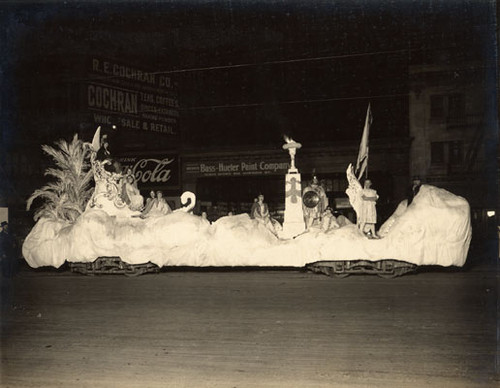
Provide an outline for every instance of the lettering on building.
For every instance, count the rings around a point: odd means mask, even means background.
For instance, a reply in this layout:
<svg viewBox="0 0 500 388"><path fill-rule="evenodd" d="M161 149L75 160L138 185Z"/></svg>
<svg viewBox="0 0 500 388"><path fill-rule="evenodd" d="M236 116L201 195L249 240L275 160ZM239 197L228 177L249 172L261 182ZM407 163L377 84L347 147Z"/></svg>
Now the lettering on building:
<svg viewBox="0 0 500 388"><path fill-rule="evenodd" d="M291 165L287 162L271 162L264 160L258 161L240 161L198 162L186 162L184 165L184 172L187 174L205 176L230 176L253 175L276 174L282 174L287 172Z"/></svg>
<svg viewBox="0 0 500 388"><path fill-rule="evenodd" d="M153 186L158 187L177 187L179 183L178 171L179 167L177 156L170 156L159 158L155 157L127 156L123 156L117 158L126 169L130 169L137 182L139 187L144 186L149 187Z"/></svg>
<svg viewBox="0 0 500 388"><path fill-rule="evenodd" d="M90 80L86 86L85 93L86 106L91 113L90 117L96 125L105 124L115 124L120 128L170 135L174 136L178 134L179 104L176 85L170 76L150 72L128 65L113 61L96 58L92 58L90 68Z"/></svg>

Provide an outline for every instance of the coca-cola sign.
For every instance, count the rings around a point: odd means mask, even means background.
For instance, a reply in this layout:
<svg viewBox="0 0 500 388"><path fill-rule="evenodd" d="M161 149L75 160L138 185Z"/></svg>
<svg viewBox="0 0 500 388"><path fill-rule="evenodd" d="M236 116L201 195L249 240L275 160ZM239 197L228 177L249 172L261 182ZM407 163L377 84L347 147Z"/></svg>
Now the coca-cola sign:
<svg viewBox="0 0 500 388"><path fill-rule="evenodd" d="M118 158L125 170L130 169L139 186L178 187L179 185L179 164L177 155L164 155L158 156L123 156Z"/></svg>

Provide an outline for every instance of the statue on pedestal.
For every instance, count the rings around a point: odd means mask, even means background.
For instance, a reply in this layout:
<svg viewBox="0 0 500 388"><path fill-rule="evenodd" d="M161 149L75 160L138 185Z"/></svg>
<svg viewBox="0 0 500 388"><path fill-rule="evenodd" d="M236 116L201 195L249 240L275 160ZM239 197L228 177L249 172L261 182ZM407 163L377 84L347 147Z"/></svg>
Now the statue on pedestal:
<svg viewBox="0 0 500 388"><path fill-rule="evenodd" d="M296 150L301 148L301 144L285 136L285 143L282 148L288 151L290 156L290 167L285 177L285 213L284 217L283 230L281 234L282 238L292 238L304 232L305 229L302 205L301 175L295 165L295 158Z"/></svg>

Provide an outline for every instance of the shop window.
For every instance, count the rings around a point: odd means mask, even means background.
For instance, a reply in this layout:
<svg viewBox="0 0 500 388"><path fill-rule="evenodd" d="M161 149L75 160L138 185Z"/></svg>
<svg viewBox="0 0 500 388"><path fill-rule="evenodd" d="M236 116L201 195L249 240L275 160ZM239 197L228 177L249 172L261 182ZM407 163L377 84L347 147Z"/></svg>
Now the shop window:
<svg viewBox="0 0 500 388"><path fill-rule="evenodd" d="M445 142L432 142L431 145L431 164L435 165L438 164L443 164L445 160Z"/></svg>

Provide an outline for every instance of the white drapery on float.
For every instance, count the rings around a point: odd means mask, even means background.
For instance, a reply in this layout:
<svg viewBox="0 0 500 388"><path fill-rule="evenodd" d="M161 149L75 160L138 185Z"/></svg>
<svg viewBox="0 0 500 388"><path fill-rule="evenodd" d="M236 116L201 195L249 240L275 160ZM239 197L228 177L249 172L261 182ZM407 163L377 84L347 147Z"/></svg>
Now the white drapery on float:
<svg viewBox="0 0 500 388"><path fill-rule="evenodd" d="M281 266L302 267L308 263L323 260L370 260L395 259L419 265L461 266L465 263L471 236L469 209L467 201L442 189L424 184L408 209L405 200L380 229L381 240L368 240L355 225L348 225L326 232L314 230L290 240L280 240L260 223L245 214L223 217L212 224L198 216L183 212L179 212L155 218L114 217L99 209L88 209L73 224L40 219L27 237L23 246L23 254L30 267L52 266L58 267L66 262L91 262L101 256L118 256L128 264L139 264L149 262L162 266Z"/></svg>
<svg viewBox="0 0 500 388"><path fill-rule="evenodd" d="M119 256L122 261L131 264L153 263L159 266L191 266L195 267L218 266L271 266L302 267L309 263L323 260L328 261L362 260L373 261L392 259L419 265L462 266L465 262L471 238L470 211L466 200L445 190L424 184L410 206L406 207L406 200L399 205L395 212L382 226L379 232L382 238L378 240L367 239L355 225L350 224L326 231L315 229L291 239L280 239L262 224L245 214L223 217L212 224L200 217L181 210L165 215L142 219L121 203L116 193L116 177L104 170L102 162L95 160L96 143L94 138L92 161L96 183L96 189L85 211L73 223L41 217L25 240L22 253L30 267L54 266L59 267L66 262L93 262L96 258L106 256Z"/></svg>

